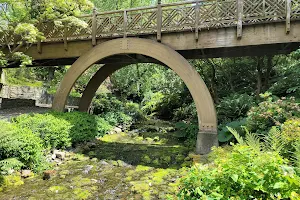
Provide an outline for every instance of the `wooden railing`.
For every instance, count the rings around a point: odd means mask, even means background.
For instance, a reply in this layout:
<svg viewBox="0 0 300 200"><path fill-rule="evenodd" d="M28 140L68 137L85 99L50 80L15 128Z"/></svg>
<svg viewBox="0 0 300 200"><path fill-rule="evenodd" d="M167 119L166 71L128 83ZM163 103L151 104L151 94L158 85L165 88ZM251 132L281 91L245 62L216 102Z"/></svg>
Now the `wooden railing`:
<svg viewBox="0 0 300 200"><path fill-rule="evenodd" d="M43 32L46 39L45 41L55 41L62 40L66 42L81 39L91 39L94 46L97 38L101 38L123 37L135 35L153 34L157 34L157 40L161 40L161 34L169 32L193 31L197 40L199 31L206 29L229 27L237 27L237 38L242 37L242 26L251 24L277 22L282 21L286 21L286 32L290 32L290 25L291 21L300 19L300 0L230 0L198 1L197 0L170 4L159 4L156 6L124 10L99 13L95 12L91 15L79 17L88 24L88 28L80 29L73 27L67 27L63 28L55 26L54 22L47 22L37 25L38 29ZM18 38L14 38L13 34L3 32L0 36L0 44L4 44L8 41L14 42L18 42Z"/></svg>

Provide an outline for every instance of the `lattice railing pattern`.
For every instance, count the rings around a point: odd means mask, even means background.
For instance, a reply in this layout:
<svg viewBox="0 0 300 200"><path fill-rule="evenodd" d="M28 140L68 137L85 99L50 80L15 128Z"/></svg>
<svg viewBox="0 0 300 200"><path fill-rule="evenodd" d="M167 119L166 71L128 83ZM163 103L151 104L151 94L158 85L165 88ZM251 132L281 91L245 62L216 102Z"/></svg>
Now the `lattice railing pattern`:
<svg viewBox="0 0 300 200"><path fill-rule="evenodd" d="M243 22L246 23L255 23L273 21L284 20L286 16L286 0L244 0L243 13Z"/></svg>
<svg viewBox="0 0 300 200"><path fill-rule="evenodd" d="M79 29L75 27L67 27L56 26L54 22L47 22L37 25L40 31L44 33L46 41L51 41L62 40L66 41L87 38L94 38L107 37L117 37L129 35L135 35L171 32L178 31L190 31L233 26L238 26L239 19L243 25L257 23L267 23L286 20L287 12L287 2L291 2L290 20L300 20L300 0L209 0L193 0L184 2L165 5L156 6L145 8L115 11L104 13L96 13L93 15L81 17L89 26L83 29ZM12 33L0 33L0 44L13 43L17 42ZM239 6L242 1L242 12L240 18L238 14Z"/></svg>
<svg viewBox="0 0 300 200"><path fill-rule="evenodd" d="M237 20L237 5L236 0L228 0L224 1L216 1L204 2L200 4L200 10L199 25L201 29L210 28L218 28L232 26L236 24Z"/></svg>

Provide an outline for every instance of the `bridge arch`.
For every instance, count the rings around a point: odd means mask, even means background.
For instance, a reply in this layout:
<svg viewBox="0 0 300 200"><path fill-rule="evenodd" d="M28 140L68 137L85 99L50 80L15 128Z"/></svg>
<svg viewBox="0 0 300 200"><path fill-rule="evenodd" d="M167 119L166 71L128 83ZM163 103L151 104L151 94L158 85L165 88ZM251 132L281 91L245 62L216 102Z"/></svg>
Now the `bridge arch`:
<svg viewBox="0 0 300 200"><path fill-rule="evenodd" d="M196 152L200 154L205 154L209 152L212 146L218 145L217 134L217 119L214 104L210 94L204 82L196 70L191 66L187 60L174 50L165 45L152 40L136 38L123 38L108 41L98 45L83 55L73 64L64 77L55 95L52 108L57 111L63 111L69 94L76 81L90 66L99 61L110 56L121 54L139 54L151 57L166 65L178 74L187 86L192 96L196 106L198 116L199 130L197 138Z"/></svg>

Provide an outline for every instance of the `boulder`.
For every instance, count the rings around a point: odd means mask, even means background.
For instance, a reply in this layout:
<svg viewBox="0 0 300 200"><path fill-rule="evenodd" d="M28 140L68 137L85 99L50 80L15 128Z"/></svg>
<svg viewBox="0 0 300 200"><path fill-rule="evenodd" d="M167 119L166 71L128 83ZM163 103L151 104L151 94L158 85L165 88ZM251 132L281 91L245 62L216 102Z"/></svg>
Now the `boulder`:
<svg viewBox="0 0 300 200"><path fill-rule="evenodd" d="M21 173L21 177L23 178L27 178L33 175L34 174L30 171L32 170L22 170Z"/></svg>

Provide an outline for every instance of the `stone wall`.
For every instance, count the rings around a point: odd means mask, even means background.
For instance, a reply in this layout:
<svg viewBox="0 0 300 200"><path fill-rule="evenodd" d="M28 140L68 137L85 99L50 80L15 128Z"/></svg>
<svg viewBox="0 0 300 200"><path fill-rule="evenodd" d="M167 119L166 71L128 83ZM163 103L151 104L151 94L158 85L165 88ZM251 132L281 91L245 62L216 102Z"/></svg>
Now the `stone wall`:
<svg viewBox="0 0 300 200"><path fill-rule="evenodd" d="M0 97L0 98L16 100L34 100L38 106L39 105L44 104L51 105L53 100L53 95L47 93L47 91L43 88L24 86L10 86L4 85L1 92ZM69 97L67 105L72 106L78 106L80 98ZM18 105L22 105L22 103L18 103ZM26 106L26 103L24 103L24 106ZM28 101L23 101L26 102Z"/></svg>
<svg viewBox="0 0 300 200"><path fill-rule="evenodd" d="M35 106L36 103L35 100L27 99L14 99L0 98L0 109L6 109L22 107L31 107Z"/></svg>

